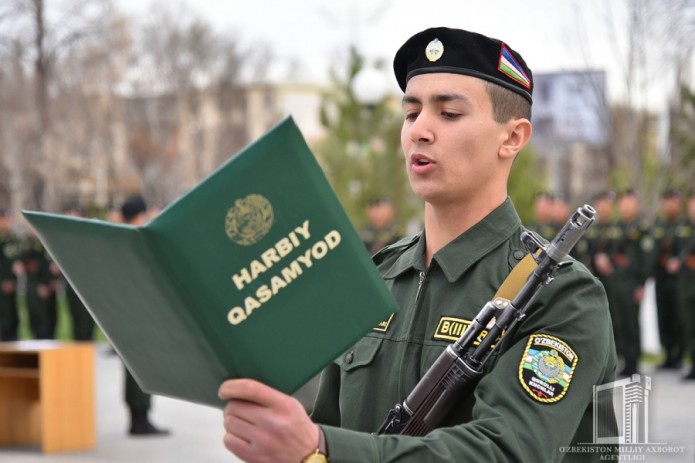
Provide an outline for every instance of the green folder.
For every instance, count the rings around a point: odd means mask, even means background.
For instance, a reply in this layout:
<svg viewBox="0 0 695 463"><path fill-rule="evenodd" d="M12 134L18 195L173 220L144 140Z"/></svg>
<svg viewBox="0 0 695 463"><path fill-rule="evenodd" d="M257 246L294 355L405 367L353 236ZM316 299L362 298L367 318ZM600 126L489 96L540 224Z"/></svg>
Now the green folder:
<svg viewBox="0 0 695 463"><path fill-rule="evenodd" d="M258 140L249 145L142 227L29 211L23 213L144 391L217 407L223 405L216 395L219 385L227 378L255 378L290 395L381 321L397 310L396 304L292 118L287 118Z"/></svg>

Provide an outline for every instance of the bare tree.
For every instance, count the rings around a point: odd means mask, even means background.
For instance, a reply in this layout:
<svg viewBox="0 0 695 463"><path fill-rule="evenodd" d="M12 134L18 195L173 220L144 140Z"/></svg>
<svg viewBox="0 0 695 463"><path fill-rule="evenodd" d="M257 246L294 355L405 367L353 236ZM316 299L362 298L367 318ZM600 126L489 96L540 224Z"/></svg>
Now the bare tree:
<svg viewBox="0 0 695 463"><path fill-rule="evenodd" d="M217 139L225 138L229 150L236 145L227 137L243 135L236 128L230 127L229 106L243 106L243 97L239 92L243 71L250 71L258 77L264 73L265 63L269 61L267 47L259 46L260 52L252 54L257 60L245 59L236 37L222 35L214 31L211 26L185 7L168 3L154 4L145 22L138 29L133 63L129 77L129 86L136 97L129 100L131 110L129 114L130 149L134 163L141 175L146 194L156 202L165 202L182 193L210 171L212 151L219 151ZM224 114L214 122L206 121L206 114ZM236 144L242 145L248 140L240 139ZM218 124L217 129L209 124Z"/></svg>
<svg viewBox="0 0 695 463"><path fill-rule="evenodd" d="M656 142L660 126L654 105L654 94L670 85L673 96L677 95L683 83L683 74L679 70L692 69L693 36L695 32L695 4L690 0L625 0L618 2L575 2L575 12L578 16L591 11L593 21L583 21L591 27L580 34L580 43L588 43L590 37L604 35L606 47L611 53L613 62L618 63L622 82L621 98L605 116L612 129L611 149L612 183L617 187L635 186L642 191L648 209L654 213L659 191L674 179L673 157ZM664 161L669 161L669 168L665 168ZM588 62L588 52L585 48Z"/></svg>
<svg viewBox="0 0 695 463"><path fill-rule="evenodd" d="M55 121L66 122L64 110L56 104L65 95L64 83L79 80L78 71L85 62L75 65L74 58L95 45L101 37L107 36L113 25L113 11L108 1L94 0L14 0L6 3L0 14L11 25L2 31L3 41L12 43L16 52L14 57L18 71L13 73L13 85L21 87L24 91L16 105L21 112L20 121L8 120L3 121L3 133L13 139L7 145L19 145L25 161L21 167L16 161L12 163L14 169L22 169L14 175L21 178L22 191L18 193L24 206L55 210L60 203L59 185L67 180L60 175L63 162L60 154L65 151L66 132L55 127ZM34 123L29 125L31 133L25 139L16 135L25 129L26 112L30 113ZM65 66L64 62L73 59L73 66ZM19 121L25 125L17 127ZM24 106L31 101L31 107Z"/></svg>

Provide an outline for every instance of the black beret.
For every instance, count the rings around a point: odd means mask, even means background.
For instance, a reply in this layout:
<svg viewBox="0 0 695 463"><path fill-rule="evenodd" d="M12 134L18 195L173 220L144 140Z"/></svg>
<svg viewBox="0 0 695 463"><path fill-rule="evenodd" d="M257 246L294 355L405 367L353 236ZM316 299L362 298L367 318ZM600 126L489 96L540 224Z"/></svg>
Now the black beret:
<svg viewBox="0 0 695 463"><path fill-rule="evenodd" d="M521 56L501 41L480 34L458 29L439 27L425 30L413 36L404 43L395 55L393 66L396 78L400 87L404 92L408 80L413 76L426 73L454 73L472 76L498 84L521 95L531 103L533 87L532 73Z"/></svg>
<svg viewBox="0 0 695 463"><path fill-rule="evenodd" d="M147 211L147 206L145 201L143 197L139 195L133 195L124 202L121 207L121 214L124 220L128 222L138 215L143 213Z"/></svg>

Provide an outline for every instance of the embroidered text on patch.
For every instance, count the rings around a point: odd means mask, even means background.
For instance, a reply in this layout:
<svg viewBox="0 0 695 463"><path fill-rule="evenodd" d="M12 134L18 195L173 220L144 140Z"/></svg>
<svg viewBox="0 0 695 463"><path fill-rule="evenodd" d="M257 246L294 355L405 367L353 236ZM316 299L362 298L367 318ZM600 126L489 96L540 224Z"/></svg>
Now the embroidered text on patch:
<svg viewBox="0 0 695 463"><path fill-rule="evenodd" d="M459 318L443 316L440 319L434 334L432 338L436 340L442 340L454 342L458 340L463 333L470 327L472 321ZM488 332L487 330L482 330L478 338L473 344L478 345Z"/></svg>
<svg viewBox="0 0 695 463"><path fill-rule="evenodd" d="M529 340L520 362L518 377L521 384L533 399L543 403L554 403L563 398L568 389L578 361L576 353L561 339L546 334L535 334L530 336Z"/></svg>

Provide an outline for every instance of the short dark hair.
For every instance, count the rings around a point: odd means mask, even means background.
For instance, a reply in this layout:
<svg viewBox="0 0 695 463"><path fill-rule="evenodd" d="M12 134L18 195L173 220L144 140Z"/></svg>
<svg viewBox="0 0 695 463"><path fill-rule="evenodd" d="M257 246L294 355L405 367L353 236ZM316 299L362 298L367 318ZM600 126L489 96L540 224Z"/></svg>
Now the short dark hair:
<svg viewBox="0 0 695 463"><path fill-rule="evenodd" d="M121 213L122 217L125 222L130 222L136 217L140 214L145 213L147 209L146 203L144 199L141 195L133 195L126 200L121 207Z"/></svg>
<svg viewBox="0 0 695 463"><path fill-rule="evenodd" d="M492 102L493 116L494 120L499 123L504 123L513 119L524 118L530 121L532 113L531 105L527 99L518 94L492 82L485 82L486 90Z"/></svg>

